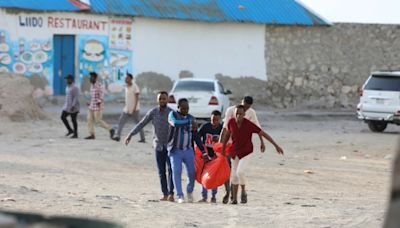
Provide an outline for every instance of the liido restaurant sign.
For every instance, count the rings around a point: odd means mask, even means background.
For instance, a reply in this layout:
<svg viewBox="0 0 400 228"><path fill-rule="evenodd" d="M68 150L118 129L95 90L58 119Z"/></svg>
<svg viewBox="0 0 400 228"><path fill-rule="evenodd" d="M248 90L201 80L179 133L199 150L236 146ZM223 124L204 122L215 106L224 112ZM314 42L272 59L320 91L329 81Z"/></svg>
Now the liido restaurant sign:
<svg viewBox="0 0 400 228"><path fill-rule="evenodd" d="M108 20L101 20L85 19L69 17L49 16L28 16L18 15L18 23L20 27L29 28L39 28L56 29L79 30L88 30L104 32L108 32Z"/></svg>

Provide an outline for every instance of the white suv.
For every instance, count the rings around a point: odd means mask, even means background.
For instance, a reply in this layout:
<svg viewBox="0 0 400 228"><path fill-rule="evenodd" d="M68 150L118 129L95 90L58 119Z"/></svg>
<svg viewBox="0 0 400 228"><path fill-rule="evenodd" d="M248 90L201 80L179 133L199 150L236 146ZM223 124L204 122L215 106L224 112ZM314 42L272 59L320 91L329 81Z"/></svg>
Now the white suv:
<svg viewBox="0 0 400 228"><path fill-rule="evenodd" d="M175 82L170 93L169 98L169 106L176 111L177 107L177 103L179 99L184 98L188 99L189 103L189 113L198 119L209 120L211 115L211 111L217 110L221 112L224 116L225 111L230 105L229 97L227 95L231 94L230 90L225 91L221 83L216 80L210 79L187 78L183 79L180 79Z"/></svg>
<svg viewBox="0 0 400 228"><path fill-rule="evenodd" d="M383 132L386 128L388 123L400 125L400 71L382 71L378 72L373 72L369 77L360 90L360 102L357 107L358 118L364 120L368 125L371 131L376 132Z"/></svg>

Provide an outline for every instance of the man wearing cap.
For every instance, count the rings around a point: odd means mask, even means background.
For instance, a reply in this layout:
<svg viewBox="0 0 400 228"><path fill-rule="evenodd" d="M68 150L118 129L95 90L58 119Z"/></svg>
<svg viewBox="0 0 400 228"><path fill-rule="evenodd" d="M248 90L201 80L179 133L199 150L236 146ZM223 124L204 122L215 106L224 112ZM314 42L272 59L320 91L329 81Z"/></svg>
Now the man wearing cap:
<svg viewBox="0 0 400 228"><path fill-rule="evenodd" d="M68 131L66 135L67 136L73 135L70 137L72 138L76 138L78 137L78 133L77 116L79 112L80 107L79 100L79 91L78 87L74 84L74 77L70 74L65 77L65 78L67 82L66 91L66 97L61 116L61 118L64 124ZM72 124L73 124L73 128L72 130L67 120L67 116L71 116Z"/></svg>

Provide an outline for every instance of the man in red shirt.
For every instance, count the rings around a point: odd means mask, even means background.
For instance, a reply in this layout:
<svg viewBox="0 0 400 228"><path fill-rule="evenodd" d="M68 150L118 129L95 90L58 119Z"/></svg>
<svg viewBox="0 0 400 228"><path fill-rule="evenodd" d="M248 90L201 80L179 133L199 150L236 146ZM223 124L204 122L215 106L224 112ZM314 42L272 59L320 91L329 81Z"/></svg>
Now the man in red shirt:
<svg viewBox="0 0 400 228"><path fill-rule="evenodd" d="M245 107L242 105L237 105L235 111L235 117L229 120L227 129L226 136L223 141L222 152L223 156L225 153L225 146L231 136L232 138L232 145L231 152L232 162L231 179L232 199L231 204L237 204L237 196L239 184L241 185L241 203L247 203L247 194L245 190L245 177L244 177L249 161L250 161L249 156L253 151L252 134L255 133L267 139L270 143L274 145L276 150L279 154L283 154L283 150L269 135L256 125L250 121L244 118L245 114Z"/></svg>

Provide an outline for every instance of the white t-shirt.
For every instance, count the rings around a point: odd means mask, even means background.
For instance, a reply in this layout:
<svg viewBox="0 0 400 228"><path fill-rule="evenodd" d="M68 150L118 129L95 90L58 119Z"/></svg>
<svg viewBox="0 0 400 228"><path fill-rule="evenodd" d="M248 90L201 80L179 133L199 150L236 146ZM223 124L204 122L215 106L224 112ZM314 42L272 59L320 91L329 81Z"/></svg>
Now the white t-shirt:
<svg viewBox="0 0 400 228"><path fill-rule="evenodd" d="M133 81L131 86L126 86L125 89L125 106L123 110L126 113L132 114L134 111L138 111L140 108L140 103L138 100L137 103L136 110L134 110L133 111L136 100L136 94L140 94L140 90L138 86L137 86Z"/></svg>
<svg viewBox="0 0 400 228"><path fill-rule="evenodd" d="M255 110L251 108L249 108L245 113L245 118L249 120L255 124L259 127L261 128L261 127L257 118L257 116ZM224 121L224 128L227 128L228 121L232 118L236 117L235 116L235 112L236 106L230 106L226 111Z"/></svg>

